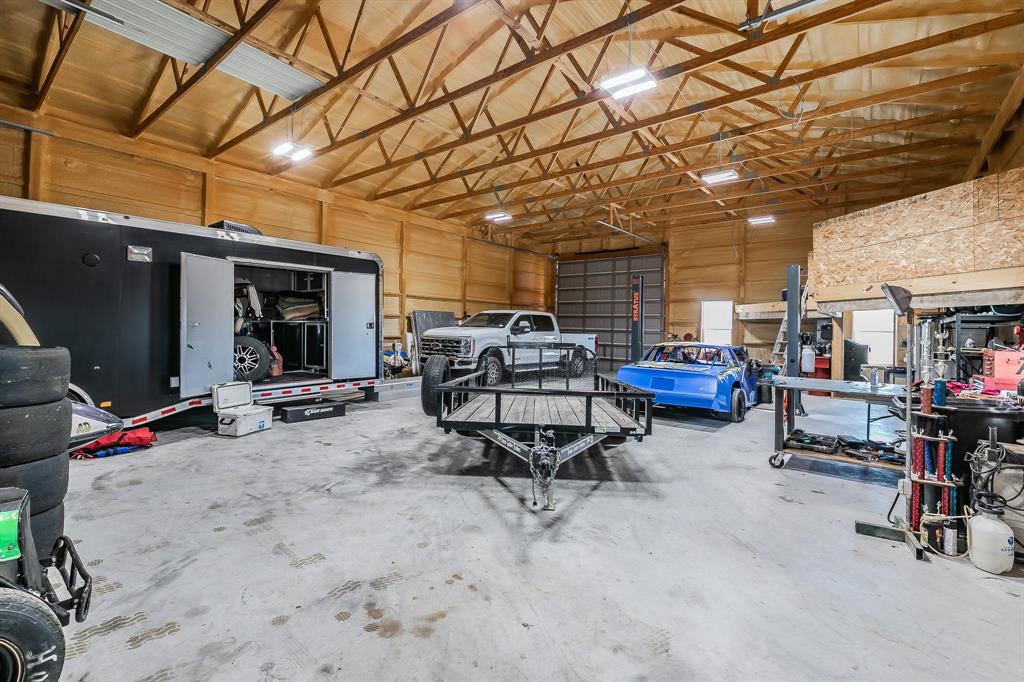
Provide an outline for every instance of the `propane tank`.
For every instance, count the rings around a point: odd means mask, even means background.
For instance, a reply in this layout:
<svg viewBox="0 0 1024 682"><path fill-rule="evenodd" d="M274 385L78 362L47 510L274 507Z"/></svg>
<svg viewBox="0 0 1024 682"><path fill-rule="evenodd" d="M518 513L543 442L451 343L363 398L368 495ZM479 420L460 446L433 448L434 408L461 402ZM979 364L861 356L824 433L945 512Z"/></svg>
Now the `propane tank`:
<svg viewBox="0 0 1024 682"><path fill-rule="evenodd" d="M1014 537L1011 529L1001 518L1002 510L979 505L978 513L969 519L970 539L970 560L976 567L989 573L998 574L1006 573L1013 567L1014 557Z"/></svg>
<svg viewBox="0 0 1024 682"><path fill-rule="evenodd" d="M801 355L800 368L802 373L813 374L815 370L815 352L812 346L806 345L801 347Z"/></svg>

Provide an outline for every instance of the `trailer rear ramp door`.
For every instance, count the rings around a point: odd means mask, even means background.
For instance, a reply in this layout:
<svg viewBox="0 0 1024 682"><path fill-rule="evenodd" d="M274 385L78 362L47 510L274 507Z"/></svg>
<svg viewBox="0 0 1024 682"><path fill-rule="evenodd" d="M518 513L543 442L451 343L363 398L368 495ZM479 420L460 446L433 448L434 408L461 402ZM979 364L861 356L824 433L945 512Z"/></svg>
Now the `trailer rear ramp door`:
<svg viewBox="0 0 1024 682"><path fill-rule="evenodd" d="M330 288L330 348L329 369L331 378L360 378L377 376L377 347L376 276L372 274L335 271L331 273Z"/></svg>
<svg viewBox="0 0 1024 682"><path fill-rule="evenodd" d="M233 347L233 294L234 264L227 260L182 252L181 257L181 341L180 364L180 394L182 398L209 394L213 385L229 382L234 379Z"/></svg>

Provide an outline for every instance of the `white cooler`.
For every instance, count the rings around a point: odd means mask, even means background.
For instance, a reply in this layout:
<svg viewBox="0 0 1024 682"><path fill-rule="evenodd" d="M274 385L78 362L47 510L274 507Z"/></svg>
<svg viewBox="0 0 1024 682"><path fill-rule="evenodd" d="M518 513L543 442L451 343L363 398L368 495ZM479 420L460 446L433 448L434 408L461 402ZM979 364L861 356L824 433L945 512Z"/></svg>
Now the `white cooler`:
<svg viewBox="0 0 1024 682"><path fill-rule="evenodd" d="M252 404L251 382L231 382L213 387L213 408L218 417L218 434L236 437L259 431L269 430L272 426L273 407Z"/></svg>

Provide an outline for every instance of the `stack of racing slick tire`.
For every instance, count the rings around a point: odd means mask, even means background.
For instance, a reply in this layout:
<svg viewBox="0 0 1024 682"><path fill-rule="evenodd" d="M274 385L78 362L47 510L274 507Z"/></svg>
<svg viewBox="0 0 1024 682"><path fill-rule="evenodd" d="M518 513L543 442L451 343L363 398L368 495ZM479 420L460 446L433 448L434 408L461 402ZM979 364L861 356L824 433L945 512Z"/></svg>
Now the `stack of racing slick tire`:
<svg viewBox="0 0 1024 682"><path fill-rule="evenodd" d="M71 437L72 407L67 397L70 372L70 357L66 348L57 347L0 345L0 487L16 487L29 491L30 525L38 556L48 557L57 538L64 534L64 498L68 488L69 458L66 451Z"/></svg>

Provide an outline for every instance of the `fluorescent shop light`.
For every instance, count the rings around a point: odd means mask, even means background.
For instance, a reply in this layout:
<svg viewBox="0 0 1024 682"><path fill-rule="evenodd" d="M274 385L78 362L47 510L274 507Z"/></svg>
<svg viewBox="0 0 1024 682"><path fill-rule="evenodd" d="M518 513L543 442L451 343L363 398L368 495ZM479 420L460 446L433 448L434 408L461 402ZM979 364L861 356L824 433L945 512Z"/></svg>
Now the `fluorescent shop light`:
<svg viewBox="0 0 1024 682"><path fill-rule="evenodd" d="M764 215L762 216L758 216L752 217L748 219L748 223L752 225L760 225L774 223L776 218L772 215Z"/></svg>
<svg viewBox="0 0 1024 682"><path fill-rule="evenodd" d="M299 147L291 156L291 160L294 162L298 162L306 159L312 156L312 151L308 148L303 147Z"/></svg>
<svg viewBox="0 0 1024 682"><path fill-rule="evenodd" d="M621 99L656 87L657 83L648 71L643 68L638 68L607 78L600 83L600 87L605 90L615 99Z"/></svg>
<svg viewBox="0 0 1024 682"><path fill-rule="evenodd" d="M801 0L790 5L774 10L770 10L759 16L750 18L738 25L738 29L742 31L757 29L769 21L778 21L795 13L826 1L824 0Z"/></svg>
<svg viewBox="0 0 1024 682"><path fill-rule="evenodd" d="M277 156L289 156L295 148L295 145L291 142L284 142L273 149L272 153Z"/></svg>
<svg viewBox="0 0 1024 682"><path fill-rule="evenodd" d="M732 169L724 169L701 174L700 179L707 184L717 184L738 179L739 176L736 170Z"/></svg>
<svg viewBox="0 0 1024 682"><path fill-rule="evenodd" d="M512 219L512 216L506 212L502 211L494 211L488 213L484 216L486 220L494 222L506 222Z"/></svg>

